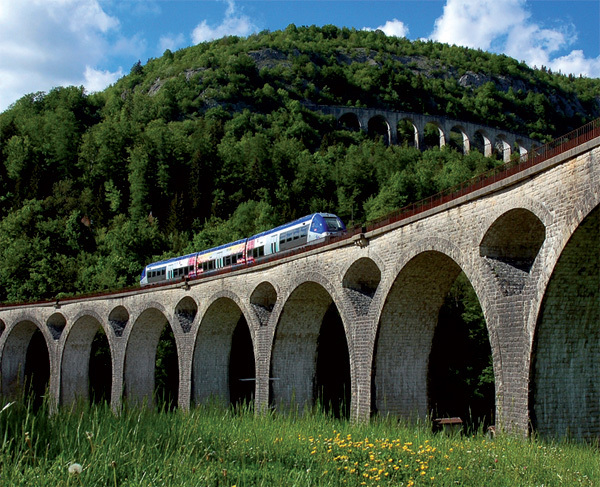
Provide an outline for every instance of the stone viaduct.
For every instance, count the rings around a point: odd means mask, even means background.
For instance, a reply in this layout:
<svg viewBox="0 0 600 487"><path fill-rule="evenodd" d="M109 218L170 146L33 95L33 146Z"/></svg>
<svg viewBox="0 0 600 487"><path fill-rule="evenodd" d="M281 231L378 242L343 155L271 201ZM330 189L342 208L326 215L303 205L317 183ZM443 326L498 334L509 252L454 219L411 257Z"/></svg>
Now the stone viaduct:
<svg viewBox="0 0 600 487"><path fill-rule="evenodd" d="M418 149L424 149L426 128L429 124L438 134L436 143L440 148L450 143L452 135L456 135L459 140L458 144L466 155L472 148L477 147L485 156L490 157L495 151L504 162L510 161L512 153L518 153L520 157L526 157L528 152L534 147L540 144L527 137L489 127L467 122L455 120L439 115L426 115L417 113L353 107L312 105L308 107L335 117L341 127L351 130L361 130L365 132L382 136L387 144L397 144L401 142L401 129L408 130L408 136L405 141Z"/></svg>
<svg viewBox="0 0 600 487"><path fill-rule="evenodd" d="M345 239L243 270L168 286L55 302L0 308L0 358L2 395L7 401L22 388L32 337L37 334L45 347L50 397L61 406L88 399L90 350L93 338L102 329L106 335L111 355L110 402L117 411L123 402L152 403L157 343L164 327L172 327L178 356L178 405L185 409L215 397L231 400L236 381L244 380L252 386L256 409L311 406L314 399L319 357L334 353L348 370L351 420L367 421L372 411L408 419L423 418L429 414L428 366L441 303L461 270L474 287L485 317L493 359L496 396L496 425L524 435L532 428L544 436L597 439L600 434L600 242L600 131L597 123L588 138L542 161L398 220L357 230ZM333 312L343 327L341 335L323 345L323 324ZM247 360L235 376L231 373L235 361L240 352Z"/></svg>

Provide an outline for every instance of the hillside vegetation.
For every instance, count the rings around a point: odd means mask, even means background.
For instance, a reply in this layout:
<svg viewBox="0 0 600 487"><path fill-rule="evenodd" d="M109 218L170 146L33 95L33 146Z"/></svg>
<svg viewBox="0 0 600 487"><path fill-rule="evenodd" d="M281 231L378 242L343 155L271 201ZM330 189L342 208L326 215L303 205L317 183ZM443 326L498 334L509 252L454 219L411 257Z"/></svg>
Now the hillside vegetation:
<svg viewBox="0 0 600 487"><path fill-rule="evenodd" d="M542 140L567 132L600 115L600 80L570 77L532 69L508 57L435 43L386 37L382 32L365 32L328 26L298 28L292 25L283 31L263 32L245 39L230 37L184 49L133 66L130 73L104 92L88 95L82 88L66 87L25 96L0 115L0 301L47 299L66 294L118 288L136 283L143 266L151 260L197 250L245 236L314 211L333 211L347 222L362 222L453 185L498 163L475 152L465 157L450 148L417 151L410 147L390 147L364 134L339 130L334 119L309 110L306 103L376 107L449 116L509 130Z"/></svg>

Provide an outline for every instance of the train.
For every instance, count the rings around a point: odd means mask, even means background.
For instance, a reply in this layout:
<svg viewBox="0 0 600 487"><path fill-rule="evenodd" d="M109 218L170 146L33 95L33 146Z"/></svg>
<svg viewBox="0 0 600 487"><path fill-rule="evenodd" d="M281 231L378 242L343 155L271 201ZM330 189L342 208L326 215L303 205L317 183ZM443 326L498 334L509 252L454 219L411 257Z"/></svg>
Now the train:
<svg viewBox="0 0 600 487"><path fill-rule="evenodd" d="M188 279L192 279L208 274L227 269L233 269L252 265L278 253L322 242L328 237L343 235L346 231L346 227L341 219L332 213L314 213L250 237L199 252L156 262L149 264L143 269L140 280L140 286L180 281Z"/></svg>

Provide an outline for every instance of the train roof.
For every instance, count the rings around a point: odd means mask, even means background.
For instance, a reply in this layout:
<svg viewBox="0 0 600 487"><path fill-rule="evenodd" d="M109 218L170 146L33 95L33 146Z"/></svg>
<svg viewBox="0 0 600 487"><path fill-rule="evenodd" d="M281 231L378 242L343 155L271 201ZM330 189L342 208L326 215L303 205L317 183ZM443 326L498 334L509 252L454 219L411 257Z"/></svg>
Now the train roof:
<svg viewBox="0 0 600 487"><path fill-rule="evenodd" d="M147 267L155 266L160 265L165 265L169 263L178 261L183 259L190 258L196 256L196 253L192 253L194 254L190 254L182 256L175 257L151 263L146 266Z"/></svg>
<svg viewBox="0 0 600 487"><path fill-rule="evenodd" d="M261 237L276 232L280 231L303 222L310 221L317 214L330 216L332 214L324 213L315 213L308 215L287 223L266 231L262 232L258 234L254 235L247 240L249 240Z"/></svg>

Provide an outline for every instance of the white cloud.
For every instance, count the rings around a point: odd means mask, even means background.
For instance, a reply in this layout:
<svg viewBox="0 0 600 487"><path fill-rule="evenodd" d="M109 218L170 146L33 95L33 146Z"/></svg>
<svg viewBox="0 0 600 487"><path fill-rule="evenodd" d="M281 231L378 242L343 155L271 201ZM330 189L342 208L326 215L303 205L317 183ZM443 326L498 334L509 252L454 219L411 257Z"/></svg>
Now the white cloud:
<svg viewBox="0 0 600 487"><path fill-rule="evenodd" d="M0 111L5 109L23 95L33 92L48 91L55 86L84 84L88 90L98 90L102 81L109 83L113 82L118 73L111 73L90 68L106 58L111 51L109 36L118 31L120 24L118 19L106 13L98 0L0 0Z"/></svg>
<svg viewBox="0 0 600 487"><path fill-rule="evenodd" d="M236 14L236 6L233 0L227 0L227 9L225 13L225 17L220 25L213 27L209 26L206 20L199 23L193 31L192 38L194 44L212 40L231 35L238 36L247 36L259 29L248 16Z"/></svg>
<svg viewBox="0 0 600 487"><path fill-rule="evenodd" d="M371 31L374 30L380 30L384 32L388 36L403 37L407 37L409 33L409 28L402 22L395 18L391 21L387 21L384 25L380 26L375 29L367 28L363 28L363 30Z"/></svg>
<svg viewBox="0 0 600 487"><path fill-rule="evenodd" d="M559 70L565 74L585 75L595 77L600 77L600 58L585 58L580 50L557 58L557 53L564 52L578 36L573 25L562 23L559 28L548 29L533 22L525 0L447 0L442 15L436 20L431 39L441 42L503 53L537 67L546 66L555 71Z"/></svg>
<svg viewBox="0 0 600 487"><path fill-rule="evenodd" d="M89 92L94 92L101 91L111 84L115 83L118 79L124 75L122 68L115 72L111 72L107 70L99 70L86 65L84 76L85 80L84 85Z"/></svg>
<svg viewBox="0 0 600 487"><path fill-rule="evenodd" d="M185 42L185 37L183 34L179 34L175 36L173 35L169 35L161 36L159 40L159 47L161 55L167 49L172 51L177 49L183 46Z"/></svg>

